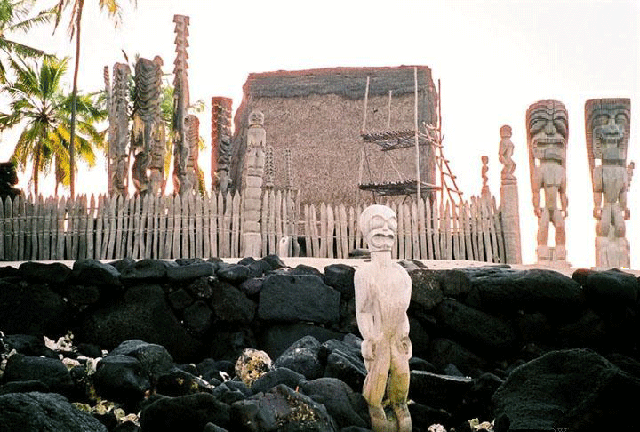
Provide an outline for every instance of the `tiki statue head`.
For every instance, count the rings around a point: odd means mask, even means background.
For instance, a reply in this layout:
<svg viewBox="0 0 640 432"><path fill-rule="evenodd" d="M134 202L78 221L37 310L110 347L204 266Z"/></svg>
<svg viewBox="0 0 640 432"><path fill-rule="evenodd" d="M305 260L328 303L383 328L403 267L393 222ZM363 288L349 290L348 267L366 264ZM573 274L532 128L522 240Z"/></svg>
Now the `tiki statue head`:
<svg viewBox="0 0 640 432"><path fill-rule="evenodd" d="M362 213L359 220L359 226L368 245L371 252L391 251L396 238L397 228L397 224L396 213L390 208L384 205L375 204L366 208Z"/></svg>
<svg viewBox="0 0 640 432"><path fill-rule="evenodd" d="M587 101L585 105L586 135L589 159L600 159L610 164L626 164L630 127L630 99L593 99Z"/></svg>
<svg viewBox="0 0 640 432"><path fill-rule="evenodd" d="M566 148L568 137L568 113L563 103L556 100L542 100L536 102L529 107L526 113L527 141L531 157L542 161L555 162L564 165L566 157Z"/></svg>

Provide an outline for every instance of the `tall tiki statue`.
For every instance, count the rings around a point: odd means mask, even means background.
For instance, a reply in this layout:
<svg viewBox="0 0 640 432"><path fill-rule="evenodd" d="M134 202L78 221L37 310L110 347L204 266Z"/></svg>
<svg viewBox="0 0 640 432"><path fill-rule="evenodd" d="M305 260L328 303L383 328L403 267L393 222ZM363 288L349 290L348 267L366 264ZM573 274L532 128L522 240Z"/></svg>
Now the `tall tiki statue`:
<svg viewBox="0 0 640 432"><path fill-rule="evenodd" d="M135 83L132 144L135 158L132 169L132 178L138 193L142 195L149 194L158 195L163 188L164 180L165 133L160 104L162 89L162 70L163 60L157 55L153 61L142 58L136 62L134 79Z"/></svg>
<svg viewBox="0 0 640 432"><path fill-rule="evenodd" d="M568 200L566 193L566 153L568 138L568 113L563 103L556 100L542 100L536 102L529 107L526 113L527 142L529 153L533 208L539 223L537 238L537 254L539 263L556 264L566 264L565 231L565 219L567 215ZM555 226L555 247L549 247L548 242L549 224ZM541 191L543 191L544 203L541 203Z"/></svg>
<svg viewBox="0 0 640 432"><path fill-rule="evenodd" d="M212 104L212 185L214 189L218 188L224 194L226 194L229 186L229 171L231 155L231 128L232 100L224 97L212 97Z"/></svg>
<svg viewBox="0 0 640 432"><path fill-rule="evenodd" d="M266 134L264 127L264 116L262 112L252 111L249 117L249 128L247 132L247 150L245 158L243 189L243 211L244 217L243 234L244 256L259 257L262 251L260 228L261 197L265 164Z"/></svg>
<svg viewBox="0 0 640 432"><path fill-rule="evenodd" d="M129 99L129 80L132 72L127 64L117 63L113 67L113 86L111 86L109 80L108 67L105 67L105 73L104 77L107 97L107 105L109 125L108 132L108 191L111 196L118 195L127 196L127 191L128 168L127 149L129 141L129 115L128 111Z"/></svg>
<svg viewBox="0 0 640 432"><path fill-rule="evenodd" d="M189 103L188 66L188 33L189 17L181 15L174 15L175 31L176 57L174 61L174 86L172 122L173 130L173 154L174 158L173 179L175 192L184 195L192 192L192 186L189 181L188 174L189 145L187 138L187 119Z"/></svg>
<svg viewBox="0 0 640 432"><path fill-rule="evenodd" d="M594 99L586 101L585 110L587 151L593 187L594 207L594 216L597 221L596 230L596 266L601 268L630 267L630 258L629 243L625 236L626 232L625 221L630 218L630 211L627 205L627 197L634 163L627 166L627 156L630 128L630 99Z"/></svg>
<svg viewBox="0 0 640 432"><path fill-rule="evenodd" d="M187 116L186 123L186 139L188 144L189 152L187 163L187 172L188 188L197 188L199 181L199 168L198 163L199 147L198 149L199 141L199 118L195 115L191 114Z"/></svg>

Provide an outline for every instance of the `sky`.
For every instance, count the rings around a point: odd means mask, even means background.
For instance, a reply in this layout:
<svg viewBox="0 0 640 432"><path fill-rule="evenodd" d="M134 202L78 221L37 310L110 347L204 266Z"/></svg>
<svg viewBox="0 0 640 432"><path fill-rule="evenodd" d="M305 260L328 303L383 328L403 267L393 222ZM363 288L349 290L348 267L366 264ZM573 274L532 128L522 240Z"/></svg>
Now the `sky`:
<svg viewBox="0 0 640 432"><path fill-rule="evenodd" d="M136 9L126 0L120 0L122 12L118 26L98 9L96 0L86 2L83 24L81 63L78 84L82 91L97 91L103 88L103 66L124 61L123 50L131 60L138 53L149 60L159 54L164 60L164 72L171 74L174 57L173 14L189 15L189 76L191 100L204 99L205 111L200 115L201 133L208 147L200 155L200 163L207 174L210 161L210 101L212 96L232 97L236 109L241 101L243 85L249 73L328 67L375 67L407 65L429 65L435 80L441 80L442 116L445 152L466 196L481 194L481 155L489 155L489 187L498 198L501 166L498 161L499 129L504 123L512 126L519 193L523 256L524 263L534 263L537 221L533 213L524 120L527 106L540 99L557 99L564 102L569 114L567 247L568 259L573 266L594 266L595 221L592 216L593 200L585 143L584 104L588 98L621 97L631 98L632 113L629 159L639 162L638 103L640 99L640 3L636 0L397 0L393 1L329 0L312 3L295 1L138 0ZM49 27L16 38L60 55L74 56L74 48L67 37L65 20L53 36ZM636 173L630 192L631 221L627 222L627 236L630 240L632 268L640 268L640 243L635 240L640 232L640 173ZM80 169L77 193L106 193L105 163L101 161L94 170ZM16 142L9 132L0 137L0 160L7 160ZM52 1L38 0L38 5L52 5Z"/></svg>

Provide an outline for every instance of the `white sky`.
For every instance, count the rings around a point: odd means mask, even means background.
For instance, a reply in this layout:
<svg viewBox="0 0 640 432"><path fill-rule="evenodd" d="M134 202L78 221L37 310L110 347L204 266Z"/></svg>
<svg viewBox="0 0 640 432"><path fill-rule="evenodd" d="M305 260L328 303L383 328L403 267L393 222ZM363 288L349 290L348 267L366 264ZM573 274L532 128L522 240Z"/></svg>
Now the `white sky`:
<svg viewBox="0 0 640 432"><path fill-rule="evenodd" d="M481 155L490 155L490 186L494 195L499 196L498 130L503 123L512 125L519 188L524 263L534 262L537 223L532 210L524 120L526 108L537 99L560 99L569 111L568 178L569 216L567 220L567 247L569 261L575 266L591 266L595 264L593 204L584 133L584 103L588 98L627 97L633 101L629 159L638 161L638 127L640 23L640 3L636 0L400 0L393 1L327 0L320 2L287 1L138 0L137 10L124 0L122 21L116 29L105 14L98 13L97 0L87 1L84 18L79 86L84 92L103 89L102 67L123 60L122 49L132 59L136 53L150 59L159 54L165 61L164 73L172 73L174 56L173 14L190 15L189 70L191 100L203 99L207 106L201 115L201 133L208 146L199 159L207 174L210 161L210 100L212 96L232 97L236 108L242 98L242 86L250 72L328 67L394 66L419 64L431 66L435 80L441 79L443 126L446 154L466 196L481 193ZM53 37L49 27L22 39L59 55L75 55L64 24ZM627 223L633 268L640 268L640 244L635 240L640 230L639 186L640 172L636 174L630 193L631 221ZM91 172L80 172L77 193L106 193L106 178L104 162ZM8 159L16 139L5 133L0 146L0 160ZM53 2L38 0L43 7ZM72 77L71 62L68 80Z"/></svg>

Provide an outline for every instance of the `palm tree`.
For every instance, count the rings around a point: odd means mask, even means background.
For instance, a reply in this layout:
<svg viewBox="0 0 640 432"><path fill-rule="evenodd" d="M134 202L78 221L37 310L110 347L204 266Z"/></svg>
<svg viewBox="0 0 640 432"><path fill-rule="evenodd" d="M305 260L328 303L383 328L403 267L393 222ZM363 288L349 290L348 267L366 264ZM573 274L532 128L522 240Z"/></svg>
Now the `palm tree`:
<svg viewBox="0 0 640 432"><path fill-rule="evenodd" d="M58 28L62 12L66 7L71 7L71 15L69 23L69 30L70 40L75 39L75 46L76 50L75 57L75 64L73 81L70 136L69 157L70 176L69 180L70 184L70 193L73 198L75 194L75 144L77 105L76 106L77 86L77 81L79 65L81 24L83 9L84 11L85 0L58 0L57 9L57 15L54 30ZM108 12L109 16L118 19L120 16L120 7L117 0L98 0L100 9ZM137 6L137 0L132 0Z"/></svg>
<svg viewBox="0 0 640 432"><path fill-rule="evenodd" d="M23 62L15 60L10 64L16 76L15 82L6 84L1 88L12 97L9 113L0 113L0 130L24 125L11 159L21 170L25 170L29 161L33 164L32 178L35 196L38 194L40 172L49 172L54 165L56 172L56 195L59 184L65 184L68 180L69 167L68 160L70 138L69 119L73 99L72 95L64 95L61 89L61 80L67 70L68 59L59 60L54 58L47 58L39 68L32 68ZM77 95L78 128L79 134L77 142L80 153L90 166L95 164L94 146L104 148L104 133L100 133L96 128L96 124L106 118L107 114L90 95Z"/></svg>
<svg viewBox="0 0 640 432"><path fill-rule="evenodd" d="M39 58L47 55L45 52L32 46L20 43L8 38L6 34L14 34L18 32L28 32L33 26L49 22L55 17L55 9L44 10L32 16L31 11L36 0L0 0L0 50L5 54L8 59L12 59L16 55L23 58ZM0 83L6 83L6 70L4 62L0 61Z"/></svg>

